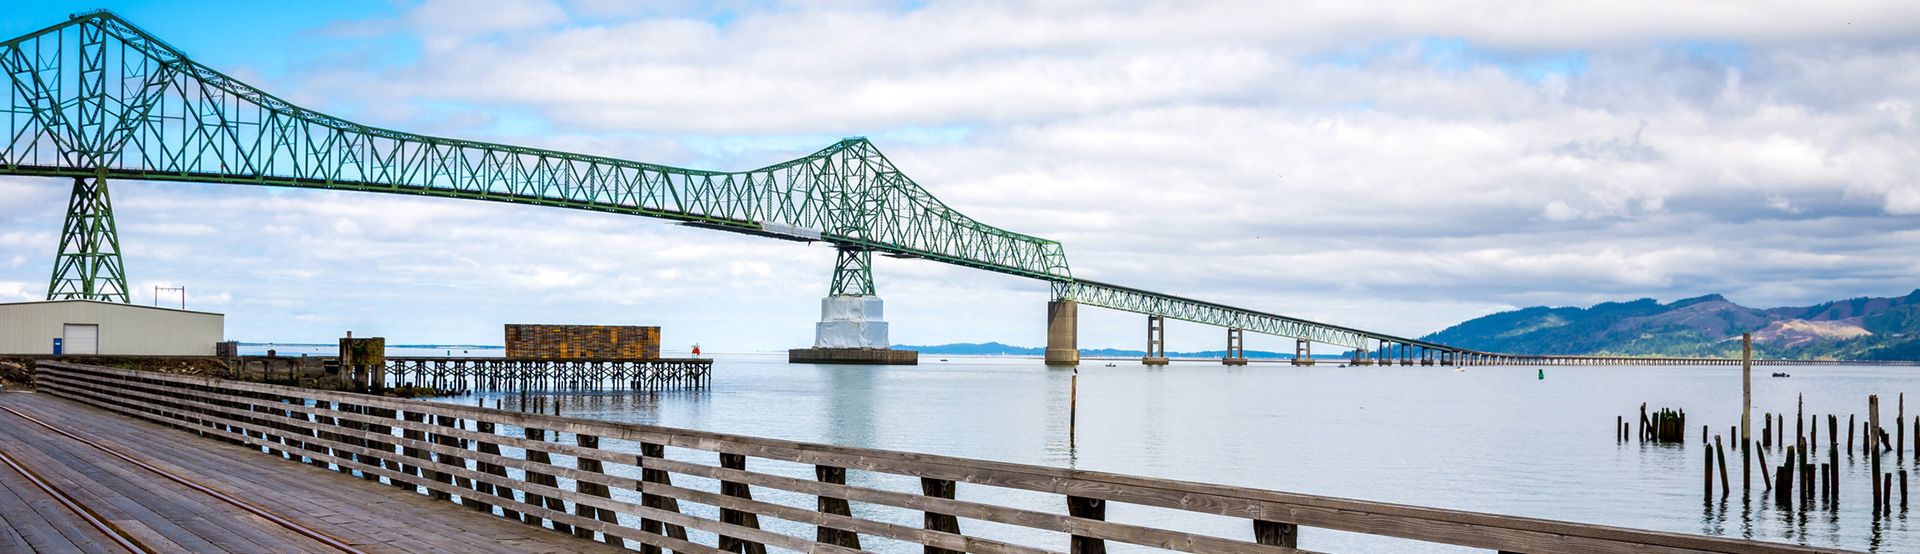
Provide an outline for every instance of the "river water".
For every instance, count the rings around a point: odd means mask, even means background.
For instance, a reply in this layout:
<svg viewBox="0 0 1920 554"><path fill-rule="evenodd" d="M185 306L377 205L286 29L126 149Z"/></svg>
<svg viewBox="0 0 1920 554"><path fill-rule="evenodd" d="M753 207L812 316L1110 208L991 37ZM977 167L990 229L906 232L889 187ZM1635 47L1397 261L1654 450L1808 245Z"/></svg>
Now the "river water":
<svg viewBox="0 0 1920 554"><path fill-rule="evenodd" d="M1069 399L1076 371L1045 366L1039 359L923 356L921 366L788 365L783 354L716 355L711 390L661 393L604 392L534 395L528 402L559 403L563 415L803 441L1095 470L1349 498L1638 528L1880 552L1920 552L1920 537L1905 509L1878 520L1870 514L1866 457L1841 452L1841 499L1837 509L1781 510L1765 499L1757 470L1751 495L1742 495L1738 459L1732 456L1732 499L1704 500L1701 424L1727 435L1739 419L1740 371L1737 367L1548 367L1468 367L1305 367L1259 362L1243 368L1191 361L1153 368L1132 361L1091 361L1078 368L1078 424L1069 436ZM1884 425L1891 429L1900 392L1920 391L1920 369L1881 367L1793 367L1790 378L1770 378L1771 367L1754 370L1755 429L1763 412L1793 414L1803 394L1807 414L1865 415L1868 394L1880 394ZM1690 428L1683 446L1615 440L1616 416L1635 421L1642 405L1686 409ZM1302 528L1300 547L1327 552L1475 552L1469 549ZM1248 540L1246 522L1196 518L1179 528ZM483 393L446 401L517 408L518 394ZM1904 457L1885 456L1888 470L1916 470L1910 437ZM1776 466L1784 455L1777 449L1767 454Z"/></svg>

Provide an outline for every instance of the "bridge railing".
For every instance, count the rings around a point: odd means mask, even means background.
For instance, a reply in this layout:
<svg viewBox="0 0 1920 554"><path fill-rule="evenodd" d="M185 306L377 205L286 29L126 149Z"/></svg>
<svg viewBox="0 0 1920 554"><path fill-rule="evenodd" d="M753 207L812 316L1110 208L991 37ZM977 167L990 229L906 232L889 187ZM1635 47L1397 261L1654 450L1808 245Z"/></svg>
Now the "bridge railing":
<svg viewBox="0 0 1920 554"><path fill-rule="evenodd" d="M768 548L813 553L923 550L929 553L1028 554L1105 552L1107 542L1198 554L1302 552L1300 526L1516 552L1810 553L1834 550L1363 501L1098 472L770 439L53 362L41 362L37 382L43 392L251 447L288 459L389 484L493 514L646 551L764 553ZM1197 517L1238 530L1212 534L1174 528Z"/></svg>

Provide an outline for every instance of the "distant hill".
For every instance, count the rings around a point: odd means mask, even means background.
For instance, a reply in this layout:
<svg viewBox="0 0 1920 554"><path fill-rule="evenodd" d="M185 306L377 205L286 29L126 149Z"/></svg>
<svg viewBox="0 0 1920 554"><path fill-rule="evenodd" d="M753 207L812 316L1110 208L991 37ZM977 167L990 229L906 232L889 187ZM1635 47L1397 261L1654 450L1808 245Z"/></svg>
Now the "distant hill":
<svg viewBox="0 0 1920 554"><path fill-rule="evenodd" d="M1429 341L1482 351L1543 355L1612 355L1692 357L1740 355L1740 334L1753 332L1757 357L1863 360L1920 360L1920 289L1902 297L1856 298L1811 306L1762 309L1739 306L1716 294L1661 304L1652 299L1600 304L1589 308L1561 307L1535 307L1483 316L1423 337Z"/></svg>

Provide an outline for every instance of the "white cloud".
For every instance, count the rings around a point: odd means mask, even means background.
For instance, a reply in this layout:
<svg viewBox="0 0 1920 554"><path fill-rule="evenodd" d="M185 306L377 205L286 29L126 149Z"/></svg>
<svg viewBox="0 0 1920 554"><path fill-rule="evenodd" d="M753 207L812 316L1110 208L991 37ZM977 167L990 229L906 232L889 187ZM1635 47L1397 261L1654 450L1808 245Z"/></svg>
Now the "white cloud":
<svg viewBox="0 0 1920 554"><path fill-rule="evenodd" d="M1763 307L1910 290L1920 189L1910 100L1920 94L1920 13L1901 3L1601 3L933 2L916 9L866 1L813 5L573 2L425 3L395 18L333 24L316 36L333 52L263 87L296 101L387 127L706 168L737 169L789 158L849 135L871 136L901 169L950 205L990 225L1063 241L1079 276L1411 335L1505 307L1721 293ZM347 328L413 333L407 342L486 342L503 322L635 322L668 325L668 340L747 350L806 344L832 262L831 249L661 225L658 221L521 206L350 193L115 183L129 275L223 292L236 339L325 339ZM878 260L879 279L900 342L1039 342L1043 284L924 262ZM0 252L17 262L0 272L0 283L43 283L67 191L57 179L0 178ZM1131 316L1113 316L1114 333L1089 329L1083 345L1136 346ZM384 57L395 39L419 44L418 58ZM1211 337L1173 337L1177 349L1218 347Z"/></svg>

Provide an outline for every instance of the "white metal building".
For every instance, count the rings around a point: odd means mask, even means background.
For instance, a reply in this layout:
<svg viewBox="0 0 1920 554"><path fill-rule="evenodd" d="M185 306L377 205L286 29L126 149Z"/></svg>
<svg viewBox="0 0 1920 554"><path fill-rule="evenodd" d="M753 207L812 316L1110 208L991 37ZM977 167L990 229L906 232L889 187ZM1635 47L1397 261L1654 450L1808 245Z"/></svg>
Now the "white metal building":
<svg viewBox="0 0 1920 554"><path fill-rule="evenodd" d="M0 354L55 354L56 340L63 354L213 356L218 342L224 341L224 318L222 314L88 300L59 300L53 301L0 304Z"/></svg>

